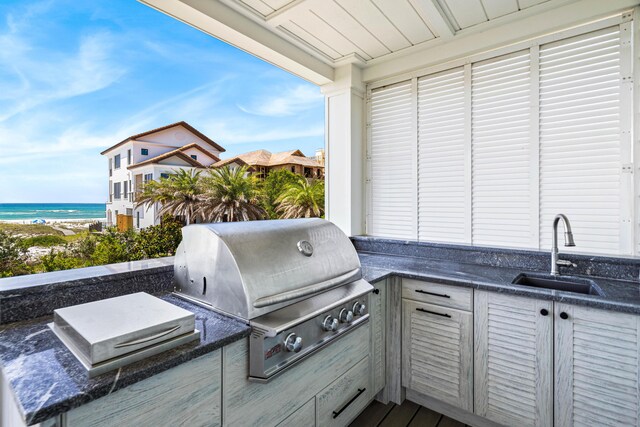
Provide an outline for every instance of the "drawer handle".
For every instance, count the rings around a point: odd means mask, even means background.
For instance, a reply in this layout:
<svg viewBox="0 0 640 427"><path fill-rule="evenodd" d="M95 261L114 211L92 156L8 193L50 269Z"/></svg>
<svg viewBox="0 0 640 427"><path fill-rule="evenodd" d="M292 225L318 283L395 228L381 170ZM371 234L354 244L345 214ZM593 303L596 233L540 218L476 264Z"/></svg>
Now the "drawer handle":
<svg viewBox="0 0 640 427"><path fill-rule="evenodd" d="M416 289L415 292L419 293L426 294L434 296L446 298L450 298L450 296L446 294L442 294L425 291L424 290Z"/></svg>
<svg viewBox="0 0 640 427"><path fill-rule="evenodd" d="M450 315L445 313L446 314L431 311L421 308L416 308L417 311L419 311L423 312L440 316L450 318L452 317Z"/></svg>
<svg viewBox="0 0 640 427"><path fill-rule="evenodd" d="M358 389L358 393L348 402L340 409L336 412L337 411L333 411L333 416L334 420L336 418L354 402L360 395L366 391L366 388L361 388L363 389Z"/></svg>
<svg viewBox="0 0 640 427"><path fill-rule="evenodd" d="M114 345L114 348L118 348L132 346L140 344L147 342L152 341L161 337L169 334L179 329L181 325L177 325L177 326L161 332L157 334L147 337Z"/></svg>

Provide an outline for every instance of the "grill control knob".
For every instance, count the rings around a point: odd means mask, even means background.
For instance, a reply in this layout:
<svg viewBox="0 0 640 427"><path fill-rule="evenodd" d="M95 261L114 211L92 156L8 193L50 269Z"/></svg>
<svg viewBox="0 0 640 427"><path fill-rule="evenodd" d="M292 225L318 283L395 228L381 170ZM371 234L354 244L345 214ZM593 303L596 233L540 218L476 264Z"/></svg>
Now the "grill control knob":
<svg viewBox="0 0 640 427"><path fill-rule="evenodd" d="M362 303L358 302L355 302L353 306L353 311L354 315L359 316L361 316L365 314L366 312L366 305Z"/></svg>
<svg viewBox="0 0 640 427"><path fill-rule="evenodd" d="M335 318L329 315L323 320L322 325L323 329L326 331L335 331L338 327L338 323L339 325L338 319Z"/></svg>
<svg viewBox="0 0 640 427"><path fill-rule="evenodd" d="M287 351L296 353L300 351L302 348L302 338L297 336L293 332L286 337L284 344Z"/></svg>
<svg viewBox="0 0 640 427"><path fill-rule="evenodd" d="M348 323L352 321L353 319L353 314L352 310L342 309L339 314L339 318L340 322L344 323Z"/></svg>

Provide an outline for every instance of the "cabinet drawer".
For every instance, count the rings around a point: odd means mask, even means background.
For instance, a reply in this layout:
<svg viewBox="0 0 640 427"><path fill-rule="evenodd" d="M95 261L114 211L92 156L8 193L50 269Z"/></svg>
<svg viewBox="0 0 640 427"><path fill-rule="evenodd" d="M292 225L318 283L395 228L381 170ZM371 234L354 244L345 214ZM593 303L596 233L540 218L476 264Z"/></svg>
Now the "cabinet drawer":
<svg viewBox="0 0 640 427"><path fill-rule="evenodd" d="M316 422L318 427L331 426L342 426L346 425L358 415L366 406L370 399L370 388L369 357L367 356L359 362L342 376L329 385L316 396Z"/></svg>
<svg viewBox="0 0 640 427"><path fill-rule="evenodd" d="M402 297L408 299L464 310L471 311L473 307L473 290L469 288L460 287L410 279L402 279Z"/></svg>
<svg viewBox="0 0 640 427"><path fill-rule="evenodd" d="M280 423L279 423L277 427L297 427L301 426L310 427L315 427L315 398L310 399L310 400Z"/></svg>

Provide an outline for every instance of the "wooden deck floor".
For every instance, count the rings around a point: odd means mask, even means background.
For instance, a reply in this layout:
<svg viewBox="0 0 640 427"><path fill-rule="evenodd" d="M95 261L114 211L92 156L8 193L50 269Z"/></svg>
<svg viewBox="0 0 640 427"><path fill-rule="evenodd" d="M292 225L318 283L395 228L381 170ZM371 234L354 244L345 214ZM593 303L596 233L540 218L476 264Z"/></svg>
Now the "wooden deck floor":
<svg viewBox="0 0 640 427"><path fill-rule="evenodd" d="M407 400L401 405L390 403L386 405L376 401L372 402L351 424L350 427L465 427L464 423L459 422L414 403Z"/></svg>

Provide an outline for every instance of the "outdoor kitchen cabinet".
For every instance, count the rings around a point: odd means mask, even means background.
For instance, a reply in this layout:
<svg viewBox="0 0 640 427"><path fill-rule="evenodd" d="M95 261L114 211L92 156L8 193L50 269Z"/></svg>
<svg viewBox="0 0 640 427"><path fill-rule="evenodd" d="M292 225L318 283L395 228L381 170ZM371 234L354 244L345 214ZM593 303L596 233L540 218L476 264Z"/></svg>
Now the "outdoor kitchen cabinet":
<svg viewBox="0 0 640 427"><path fill-rule="evenodd" d="M65 417L66 421L63 425L67 427L102 426L142 426L146 425L163 426L217 426L221 425L221 349L129 386L68 412Z"/></svg>
<svg viewBox="0 0 640 427"><path fill-rule="evenodd" d="M332 427L345 426L359 414L369 403L370 390L371 386L369 372L369 357L365 357L352 368L320 392L316 397L316 427Z"/></svg>
<svg viewBox="0 0 640 427"><path fill-rule="evenodd" d="M471 311L471 289L457 288L450 286L410 280L403 280L402 321L402 385L411 390L468 411L473 411L473 315ZM439 304L420 302L435 297ZM413 300L406 297L414 298L422 301Z"/></svg>
<svg viewBox="0 0 640 427"><path fill-rule="evenodd" d="M555 317L554 362L555 384L554 400L555 427L563 427L585 425L595 425L636 426L640 425L640 392L639 388L640 352L640 316L632 314L607 311L555 302Z"/></svg>
<svg viewBox="0 0 640 427"><path fill-rule="evenodd" d="M475 291L475 414L505 425L565 427L583 425L613 425L638 426L640 407L639 385L640 333L640 316L566 304L481 291Z"/></svg>
<svg viewBox="0 0 640 427"><path fill-rule="evenodd" d="M475 414L504 425L535 426L551 426L553 413L552 390L552 372L553 302L476 290L474 303L475 408Z"/></svg>
<svg viewBox="0 0 640 427"><path fill-rule="evenodd" d="M314 422L316 410L316 401L315 397L304 404L294 412L290 415L283 421L276 426L279 427L298 427L302 426L307 427L315 427L315 422Z"/></svg>

